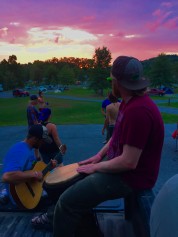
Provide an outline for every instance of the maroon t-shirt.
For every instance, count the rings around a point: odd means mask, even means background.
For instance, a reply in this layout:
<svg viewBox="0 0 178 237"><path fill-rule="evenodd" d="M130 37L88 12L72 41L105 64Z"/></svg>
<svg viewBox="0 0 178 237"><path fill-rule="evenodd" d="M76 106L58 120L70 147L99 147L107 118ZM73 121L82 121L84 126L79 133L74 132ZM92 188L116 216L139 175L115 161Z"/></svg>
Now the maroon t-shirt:
<svg viewBox="0 0 178 237"><path fill-rule="evenodd" d="M126 105L124 101L121 103L119 113L110 145L108 152L108 158L111 159L122 154L124 144L136 147L143 150L138 163L136 169L130 171L122 172L121 176L128 185L134 189L143 189L152 188L157 180L159 169L162 149L164 137L164 126L162 118L160 113L157 107L154 102L150 99L148 95L142 96L136 96L131 98Z"/></svg>

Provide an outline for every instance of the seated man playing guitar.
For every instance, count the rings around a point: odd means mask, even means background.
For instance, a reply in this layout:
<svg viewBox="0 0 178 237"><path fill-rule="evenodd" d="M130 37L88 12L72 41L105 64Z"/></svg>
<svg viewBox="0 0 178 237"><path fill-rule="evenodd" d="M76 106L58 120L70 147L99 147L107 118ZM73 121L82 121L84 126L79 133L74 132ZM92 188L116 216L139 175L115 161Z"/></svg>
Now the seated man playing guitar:
<svg viewBox="0 0 178 237"><path fill-rule="evenodd" d="M48 132L45 126L40 125L42 124L38 124L30 127L28 131L28 135L24 141L19 142L11 147L4 158L3 165L3 172L2 179L6 184L7 192L12 203L22 208L32 209L39 203L41 196L43 188L42 187L42 182L43 178L49 170L46 169L46 164L42 165L43 171L39 167L33 170L32 167L38 163L35 155L34 150L39 148L41 144L45 141L51 143L51 139L48 135ZM54 166L56 162L54 161L51 166L55 167ZM26 195L29 195L30 199L28 199ZM35 202L33 205L33 201Z"/></svg>

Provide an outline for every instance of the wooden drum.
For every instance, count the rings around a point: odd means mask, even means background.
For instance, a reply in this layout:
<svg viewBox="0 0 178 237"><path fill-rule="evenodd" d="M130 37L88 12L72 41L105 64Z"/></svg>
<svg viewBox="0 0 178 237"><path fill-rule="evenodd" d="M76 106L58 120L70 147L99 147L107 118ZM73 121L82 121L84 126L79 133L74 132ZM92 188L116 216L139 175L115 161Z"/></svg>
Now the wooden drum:
<svg viewBox="0 0 178 237"><path fill-rule="evenodd" d="M59 197L65 190L76 182L84 178L87 175L80 174L75 170L79 167L78 163L72 163L74 164L67 165L60 167L58 167L51 171L51 172L45 179L43 185L44 188L47 192L50 198L54 200L54 199L59 198Z"/></svg>

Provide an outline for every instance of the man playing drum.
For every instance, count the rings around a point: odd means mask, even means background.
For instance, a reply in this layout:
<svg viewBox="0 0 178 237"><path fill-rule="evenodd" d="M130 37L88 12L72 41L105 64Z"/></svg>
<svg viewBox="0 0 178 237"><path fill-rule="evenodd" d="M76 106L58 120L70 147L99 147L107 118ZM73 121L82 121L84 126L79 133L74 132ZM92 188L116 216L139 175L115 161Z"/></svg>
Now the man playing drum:
<svg viewBox="0 0 178 237"><path fill-rule="evenodd" d="M78 226L85 212L96 206L103 201L124 197L134 190L148 189L153 187L157 179L160 163L162 149L164 136L164 127L160 112L157 107L145 92L149 82L143 75L143 69L141 64L136 58L124 56L119 56L114 62L111 70L112 84L112 91L114 96L122 98L118 116L112 137L106 145L94 156L86 160L79 163L78 172L88 174L85 178L77 182L62 193L55 207L53 227L53 237L70 237L74 236Z"/></svg>

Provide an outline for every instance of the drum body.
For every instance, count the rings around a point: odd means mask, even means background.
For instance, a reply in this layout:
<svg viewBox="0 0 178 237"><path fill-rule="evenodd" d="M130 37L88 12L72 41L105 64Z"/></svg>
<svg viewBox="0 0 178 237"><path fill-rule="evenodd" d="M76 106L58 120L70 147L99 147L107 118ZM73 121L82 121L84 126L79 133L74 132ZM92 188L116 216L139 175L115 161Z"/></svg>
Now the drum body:
<svg viewBox="0 0 178 237"><path fill-rule="evenodd" d="M78 163L73 163L75 164L65 165L67 166L58 167L51 171L51 172L45 179L43 184L43 188L45 189L48 194L49 198L55 203L56 203L60 196L65 190L78 181L82 179L87 175L83 174L79 174L76 170L78 166Z"/></svg>

